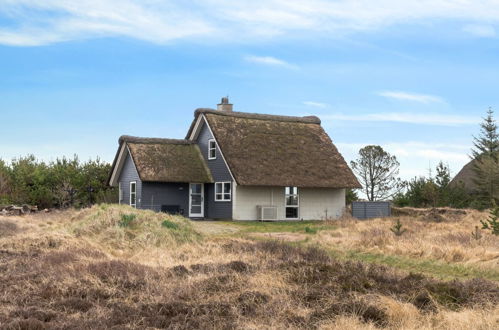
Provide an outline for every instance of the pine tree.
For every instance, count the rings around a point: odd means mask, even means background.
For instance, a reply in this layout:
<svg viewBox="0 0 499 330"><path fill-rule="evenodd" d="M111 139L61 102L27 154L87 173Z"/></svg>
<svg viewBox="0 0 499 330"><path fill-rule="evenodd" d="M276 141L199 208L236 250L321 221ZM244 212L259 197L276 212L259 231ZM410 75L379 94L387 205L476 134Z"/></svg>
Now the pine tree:
<svg viewBox="0 0 499 330"><path fill-rule="evenodd" d="M397 219L397 220L393 227L390 228L390 230L397 236L401 236L407 230L402 228L403 226L400 220L401 219Z"/></svg>
<svg viewBox="0 0 499 330"><path fill-rule="evenodd" d="M490 107L487 112L487 116L481 124L480 137L474 137L474 148L471 152L475 160L473 168L475 175L473 182L476 184L478 201L481 207L490 207L492 202L499 200L499 137L498 128L495 120L493 111Z"/></svg>
<svg viewBox="0 0 499 330"><path fill-rule="evenodd" d="M474 137L474 142L473 142L475 149L472 150L472 154L474 159L480 159L483 155L490 156L497 156L497 152L499 152L499 137L498 128L496 122L494 118L494 113L491 107L487 110L487 115L483 122L480 125L480 137Z"/></svg>
<svg viewBox="0 0 499 330"><path fill-rule="evenodd" d="M436 171L435 182L439 188L441 190L445 189L450 182L451 181L450 170L448 165L446 165L441 161L440 161L436 168Z"/></svg>
<svg viewBox="0 0 499 330"><path fill-rule="evenodd" d="M482 225L482 229L486 229L491 231L493 235L499 235L499 206L493 206L495 207L491 209L489 218L485 220L481 220Z"/></svg>

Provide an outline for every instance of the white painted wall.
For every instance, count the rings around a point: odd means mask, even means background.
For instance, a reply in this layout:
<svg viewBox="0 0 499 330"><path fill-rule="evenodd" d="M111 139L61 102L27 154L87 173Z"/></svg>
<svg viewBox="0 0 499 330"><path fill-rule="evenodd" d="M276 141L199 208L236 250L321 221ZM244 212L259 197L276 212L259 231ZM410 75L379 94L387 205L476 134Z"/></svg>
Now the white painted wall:
<svg viewBox="0 0 499 330"><path fill-rule="evenodd" d="M285 208L284 187L246 186L242 186L238 185L233 192L233 220L257 220L257 206L261 205L268 206L277 206L277 215L279 220L285 220ZM327 212L328 217L336 218L341 216L345 207L345 189L321 188L299 188L300 219L307 220L320 220L325 218Z"/></svg>

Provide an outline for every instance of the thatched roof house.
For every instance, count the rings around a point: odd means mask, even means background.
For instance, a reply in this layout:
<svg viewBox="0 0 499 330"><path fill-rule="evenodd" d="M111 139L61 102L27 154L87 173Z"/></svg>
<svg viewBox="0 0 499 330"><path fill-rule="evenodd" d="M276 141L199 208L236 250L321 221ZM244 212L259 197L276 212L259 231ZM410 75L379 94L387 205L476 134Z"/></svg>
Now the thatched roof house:
<svg viewBox="0 0 499 330"><path fill-rule="evenodd" d="M121 202L144 208L182 211L191 217L225 218L252 220L265 218L280 219L319 219L327 214L334 216L341 215L344 204L345 188L360 188L359 183L347 164L322 127L319 118L314 116L300 117L282 116L237 112L232 111L232 106L225 97L216 109L196 109L194 119L184 140L137 138L123 135L119 140L120 146L116 155L110 179L110 185L119 185Z"/></svg>
<svg viewBox="0 0 499 330"><path fill-rule="evenodd" d="M466 191L470 193L474 192L476 189L476 184L474 179L476 175L474 171L476 160L472 160L466 164L451 181L449 184L451 187L455 187L459 185L463 185Z"/></svg>

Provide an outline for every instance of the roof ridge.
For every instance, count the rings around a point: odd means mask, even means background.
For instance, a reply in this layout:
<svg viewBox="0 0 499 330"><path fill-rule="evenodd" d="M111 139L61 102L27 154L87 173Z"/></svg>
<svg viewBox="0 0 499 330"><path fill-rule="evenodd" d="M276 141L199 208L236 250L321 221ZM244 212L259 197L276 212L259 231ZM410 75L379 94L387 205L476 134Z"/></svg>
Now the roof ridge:
<svg viewBox="0 0 499 330"><path fill-rule="evenodd" d="M321 124L321 120L316 116L305 116L301 117L297 116L289 116L279 115L265 114L255 113L239 112L231 111L233 112L217 110L209 108L199 108L195 110L195 118L199 113L207 114L205 113L217 115L244 118L262 120L280 121L287 122L297 122L302 123Z"/></svg>
<svg viewBox="0 0 499 330"><path fill-rule="evenodd" d="M145 144L176 144L180 145L185 144L185 145L194 144L194 143L195 142L184 139L180 139L158 138L154 138L138 137L126 135L122 135L119 139L120 144L124 142L130 143Z"/></svg>

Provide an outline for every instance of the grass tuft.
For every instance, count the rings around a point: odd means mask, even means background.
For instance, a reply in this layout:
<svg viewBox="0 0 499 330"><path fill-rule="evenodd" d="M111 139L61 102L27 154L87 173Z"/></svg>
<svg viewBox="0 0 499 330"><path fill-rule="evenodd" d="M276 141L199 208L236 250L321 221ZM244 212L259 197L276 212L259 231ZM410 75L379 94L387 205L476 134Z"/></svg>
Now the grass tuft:
<svg viewBox="0 0 499 330"><path fill-rule="evenodd" d="M179 228L178 224L168 220L165 220L161 223L162 227L174 230L180 229Z"/></svg>
<svg viewBox="0 0 499 330"><path fill-rule="evenodd" d="M136 214L122 214L121 217L121 219L118 224L121 227L130 227L132 223L136 218Z"/></svg>

